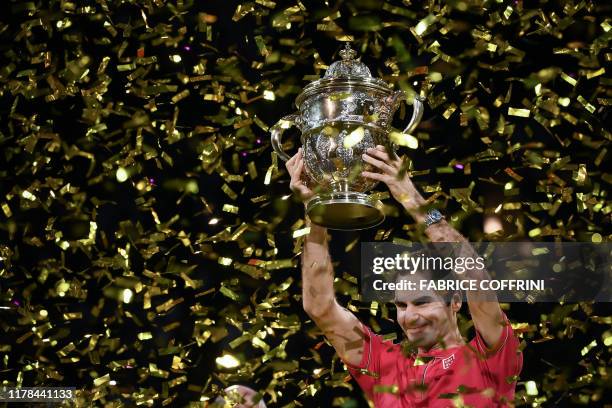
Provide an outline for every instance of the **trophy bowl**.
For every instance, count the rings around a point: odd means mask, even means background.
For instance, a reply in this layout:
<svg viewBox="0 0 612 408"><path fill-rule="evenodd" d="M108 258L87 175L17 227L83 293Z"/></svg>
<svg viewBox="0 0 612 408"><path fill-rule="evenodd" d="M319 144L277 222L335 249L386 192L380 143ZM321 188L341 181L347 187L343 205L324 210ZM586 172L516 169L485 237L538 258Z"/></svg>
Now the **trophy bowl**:
<svg viewBox="0 0 612 408"><path fill-rule="evenodd" d="M273 148L282 160L287 161L290 157L282 150L281 139L284 130L294 126L300 130L306 174L310 185L315 184L315 195L306 205L306 211L312 222L332 229L353 230L369 228L380 224L385 218L381 202L369 196L366 192L373 188L378 182L361 176L362 171L376 171L373 167L363 161L362 156L368 149L381 145L385 146L388 152L395 152L396 147L390 140L389 135L391 119L402 101L406 99L405 92L392 90L384 81L372 77L368 67L355 59L356 53L348 44L340 53L343 60L332 63L324 77L307 85L296 100L297 112L284 117L271 128L271 140ZM422 118L424 97L416 96L413 103L413 112L410 122L402 133L409 133L414 130Z"/></svg>

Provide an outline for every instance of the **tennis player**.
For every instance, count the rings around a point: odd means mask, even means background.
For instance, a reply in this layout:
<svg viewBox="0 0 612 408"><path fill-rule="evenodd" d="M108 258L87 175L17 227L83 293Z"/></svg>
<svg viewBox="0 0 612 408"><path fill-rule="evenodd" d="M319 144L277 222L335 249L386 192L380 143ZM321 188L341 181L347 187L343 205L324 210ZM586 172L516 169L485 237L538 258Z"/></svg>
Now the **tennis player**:
<svg viewBox="0 0 612 408"><path fill-rule="evenodd" d="M513 406L516 382L523 362L518 339L495 297L484 297L467 293L468 308L476 331L475 337L469 341L463 339L457 326L457 317L462 305L461 297L456 294L449 297L433 291L421 292L396 291L397 322L405 334L407 347L385 340L360 321L356 316L337 302L334 292L334 273L328 248L326 228L310 223L310 232L305 240L302 257L303 307L332 345L370 401L377 407L504 407ZM467 243L466 239L447 222L438 210L424 211L425 201L406 173L401 171L402 160L396 156L390 157L381 145L364 153L364 162L371 164L378 172L362 172L363 176L386 184L391 194L406 210L416 222L424 224L426 236L433 242ZM304 161L301 150L285 164L291 178L290 187L304 202L314 195L303 179ZM487 270L471 271L464 278L475 279L488 279Z"/></svg>

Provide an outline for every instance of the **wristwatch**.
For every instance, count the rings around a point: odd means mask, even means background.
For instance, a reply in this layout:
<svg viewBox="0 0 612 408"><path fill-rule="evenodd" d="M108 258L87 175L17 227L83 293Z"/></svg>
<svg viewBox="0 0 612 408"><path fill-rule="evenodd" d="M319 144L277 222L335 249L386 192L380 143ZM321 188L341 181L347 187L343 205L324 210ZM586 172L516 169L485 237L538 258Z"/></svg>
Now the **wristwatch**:
<svg viewBox="0 0 612 408"><path fill-rule="evenodd" d="M436 209L431 209L433 210L429 210L425 216L424 221L427 227L428 227L439 222L445 218L440 211Z"/></svg>

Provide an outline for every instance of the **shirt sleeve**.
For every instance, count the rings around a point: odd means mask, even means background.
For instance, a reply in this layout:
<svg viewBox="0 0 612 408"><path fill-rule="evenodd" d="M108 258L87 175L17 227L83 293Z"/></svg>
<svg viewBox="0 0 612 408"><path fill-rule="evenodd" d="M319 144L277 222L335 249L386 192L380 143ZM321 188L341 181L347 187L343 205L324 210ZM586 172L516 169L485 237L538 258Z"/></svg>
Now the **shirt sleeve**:
<svg viewBox="0 0 612 408"><path fill-rule="evenodd" d="M345 361L344 362L347 366L350 373L370 400L374 400L373 390L380 377L380 355L381 351L384 347L382 337L373 333L368 326L362 324L362 328L364 335L362 361L357 365L352 365Z"/></svg>
<svg viewBox="0 0 612 408"><path fill-rule="evenodd" d="M492 348L488 348L481 335L476 330L476 343L478 350L483 356L482 364L484 365L485 373L499 394L514 394L514 390L516 385L516 377L521 373L523 362L523 355L519 348L520 341L516 336L507 318L504 313L504 318L505 324L499 340Z"/></svg>

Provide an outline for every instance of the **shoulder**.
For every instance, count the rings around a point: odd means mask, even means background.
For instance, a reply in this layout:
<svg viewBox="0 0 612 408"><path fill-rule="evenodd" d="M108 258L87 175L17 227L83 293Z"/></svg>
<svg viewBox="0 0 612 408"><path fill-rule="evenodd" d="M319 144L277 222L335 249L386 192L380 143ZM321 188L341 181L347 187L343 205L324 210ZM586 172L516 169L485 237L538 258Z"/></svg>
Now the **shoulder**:
<svg viewBox="0 0 612 408"><path fill-rule="evenodd" d="M503 320L502 329L499 336L495 342L489 347L477 329L474 339L470 343L474 345L479 352L488 357L499 353L503 351L507 351L508 348L517 349L520 342L516 336L509 320L505 314L503 314Z"/></svg>
<svg viewBox="0 0 612 408"><path fill-rule="evenodd" d="M393 333L384 335L374 333L368 326L363 325L365 338L365 346L369 350L365 350L366 354L370 354L376 358L380 363L380 366L392 364L396 364L400 361L404 362L413 358L412 356L402 342L395 342L395 337Z"/></svg>
<svg viewBox="0 0 612 408"><path fill-rule="evenodd" d="M492 347L488 347L477 330L476 335L469 343L468 347L477 357L479 364L486 368L489 372L493 373L497 372L504 377L518 375L522 369L523 359L520 342L506 317L506 323L499 337Z"/></svg>
<svg viewBox="0 0 612 408"><path fill-rule="evenodd" d="M376 334L366 325L362 323L363 336L363 352L361 362L357 365L352 365L345 362L351 373L358 381L370 377L367 381L380 378L383 375L392 375L400 367L406 366L408 357L402 350L402 345L394 343L392 335L382 335Z"/></svg>

